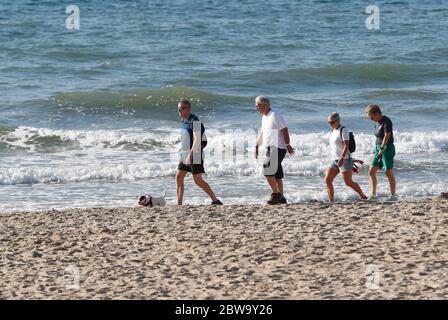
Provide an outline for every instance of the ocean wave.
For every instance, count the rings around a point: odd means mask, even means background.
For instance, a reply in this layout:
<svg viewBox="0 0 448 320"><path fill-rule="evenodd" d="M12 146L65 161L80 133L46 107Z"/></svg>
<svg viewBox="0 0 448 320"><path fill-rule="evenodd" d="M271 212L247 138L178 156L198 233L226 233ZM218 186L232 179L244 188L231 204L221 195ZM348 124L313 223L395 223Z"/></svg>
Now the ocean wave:
<svg viewBox="0 0 448 320"><path fill-rule="evenodd" d="M98 158L86 159L77 162L69 161L50 164L30 164L14 167L0 167L0 185L45 184L61 184L85 182L115 182L137 181L161 178L174 179L178 162L166 159L166 161L152 162L148 159L104 159ZM256 160L251 157L240 160L210 158L206 156L205 168L208 177L234 177L241 180L245 177L262 177L262 168L263 156ZM288 176L305 179L315 179L322 180L330 162L328 154L317 157L288 157L283 163L283 167ZM412 173L425 174L432 182L436 176L441 181L440 174L444 174L447 160L436 163L431 158L419 160L418 165L412 165L412 159L399 157L395 165L401 174ZM367 170L371 156L355 155L366 161L361 170L362 179L367 179Z"/></svg>
<svg viewBox="0 0 448 320"><path fill-rule="evenodd" d="M145 89L126 92L108 92L104 91L60 93L50 98L46 99L46 105L57 110L68 112L73 112L85 114L94 113L117 113L115 112L130 114L139 113L139 116L153 117L155 111L159 116L161 112L169 118L177 117L177 103L183 98L190 100L195 110L208 111L216 111L218 106L231 104L239 104L249 102L253 100L242 97L214 94L204 91L183 87L168 86L157 89Z"/></svg>
<svg viewBox="0 0 448 320"><path fill-rule="evenodd" d="M423 89L383 89L381 90L375 90L362 93L360 97L364 99L372 99L385 98L403 100L417 99L426 100L437 100L447 98L448 94L445 92Z"/></svg>
<svg viewBox="0 0 448 320"><path fill-rule="evenodd" d="M406 56L412 57L410 58L417 57L425 60L422 61L436 61L445 62L448 54L448 47L441 47L437 48L416 48L416 50L410 53L406 54ZM444 10L448 11L448 8Z"/></svg>
<svg viewBox="0 0 448 320"><path fill-rule="evenodd" d="M173 129L173 132L161 131L149 131L141 128L116 130L69 130L27 127L23 126L13 129L9 128L4 130L0 129L0 150L4 149L17 150L25 150L31 152L45 153L72 150L84 150L93 149L100 150L113 149L131 151L141 151L161 149L165 146L173 145L180 142L179 131Z"/></svg>
<svg viewBox="0 0 448 320"><path fill-rule="evenodd" d="M68 183L92 181L111 181L134 180L144 179L170 175L174 175L176 167L170 164L165 163L143 164L105 164L101 162L79 165L69 165L61 167L30 167L8 168L0 168L0 185L36 184L43 183Z"/></svg>
<svg viewBox="0 0 448 320"><path fill-rule="evenodd" d="M0 185L41 184L58 184L101 181L106 182L133 181L144 180L153 178L170 177L174 178L177 168L177 162L169 161L154 163L149 163L141 160L129 161L117 160L115 164L112 160L106 161L102 159L92 159L81 164L68 163L64 165L42 166L25 166L5 168L0 168ZM262 176L262 159L256 160L252 158L238 161L228 159L224 161L206 158L206 171L208 176L218 177L231 176L243 177ZM312 158L296 160L290 159L283 164L285 170L289 176L308 177L316 177L323 176L328 166L329 160L325 157L322 158Z"/></svg>
<svg viewBox="0 0 448 320"><path fill-rule="evenodd" d="M410 82L425 79L431 79L445 77L448 73L448 65L408 64L340 64L342 65L325 66L317 68L297 68L279 71L266 72L266 71L248 74L245 80L256 79L262 79L272 84L294 83L296 82L314 84L318 83L322 84L329 83L358 83L359 81L396 82Z"/></svg>
<svg viewBox="0 0 448 320"><path fill-rule="evenodd" d="M0 137L0 145L7 144L9 149L2 151L2 161L5 165L0 166L0 185L22 184L83 182L96 180L107 181L135 180L173 176L175 172L179 156L178 151L180 142L178 130L171 132L166 128L159 131L146 131L142 129L102 130L57 130L20 127ZM255 130L235 131L224 133L215 128L207 131L209 143L205 149L206 167L207 173L213 176L248 176L261 175L260 163L253 158L253 145L257 134ZM395 132L397 164L403 171L426 171L434 172L445 166L448 149L448 131L435 131L433 132ZM328 131L304 134L291 134L291 144L297 148L297 156L284 162L285 169L291 176L314 177L323 175L330 161L329 156ZM374 148L374 135L365 133L355 133L357 144L357 150L354 156L367 162L371 159ZM8 151L15 149L26 149L27 155L19 155ZM47 155L54 152L54 157Z"/></svg>
<svg viewBox="0 0 448 320"><path fill-rule="evenodd" d="M22 149L29 152L42 153L72 150L85 150L94 149L99 152L103 150L134 151L145 151L149 150L169 152L180 147L180 134L178 128L162 128L158 130L151 130L140 128L117 129L111 130L102 129L94 130L70 130L28 127L23 126L15 128L0 127L0 149ZM397 131L394 135L397 153L406 154L448 152L448 131L408 132ZM233 150L237 153L241 154L249 151L257 136L257 130L248 128L236 130L221 130L217 128L207 128L207 135L209 143L205 151L214 154L219 154L227 150ZM328 132L319 132L303 134L296 134L290 129L291 142L298 147L298 155L303 156L317 156L328 153ZM358 154L368 154L372 152L375 137L371 134L355 132Z"/></svg>

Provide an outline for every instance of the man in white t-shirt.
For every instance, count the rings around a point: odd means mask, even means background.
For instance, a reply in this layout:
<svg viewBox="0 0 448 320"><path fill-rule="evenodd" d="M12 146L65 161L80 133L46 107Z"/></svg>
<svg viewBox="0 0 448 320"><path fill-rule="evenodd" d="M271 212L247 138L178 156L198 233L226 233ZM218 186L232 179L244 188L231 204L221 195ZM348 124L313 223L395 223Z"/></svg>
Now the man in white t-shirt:
<svg viewBox="0 0 448 320"><path fill-rule="evenodd" d="M266 202L271 205L276 204L285 204L287 202L284 196L283 183L284 174L283 173L282 162L287 152L292 155L295 153L295 149L290 145L290 139L288 129L284 120L280 113L271 109L269 98L262 96L258 96L255 101L257 111L262 115L262 127L256 143L255 157L258 158L259 150L259 145L263 145L267 148L266 159L263 165L263 173L267 180L272 190L271 198Z"/></svg>
<svg viewBox="0 0 448 320"><path fill-rule="evenodd" d="M360 199L365 200L367 198L362 191L359 185L352 180L353 168L353 160L349 151L350 137L349 130L341 125L340 117L338 113L332 113L328 118L328 122L331 128L333 129L329 139L329 143L331 152L331 157L332 161L327 171L325 179L330 204L334 202L334 192L333 181L341 170L345 184L353 189L359 195Z"/></svg>

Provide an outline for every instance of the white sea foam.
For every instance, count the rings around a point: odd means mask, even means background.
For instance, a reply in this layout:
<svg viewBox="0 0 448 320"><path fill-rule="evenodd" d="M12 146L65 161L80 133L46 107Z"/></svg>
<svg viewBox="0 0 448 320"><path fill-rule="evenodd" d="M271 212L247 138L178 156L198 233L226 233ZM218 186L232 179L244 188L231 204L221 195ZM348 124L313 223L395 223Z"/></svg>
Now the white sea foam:
<svg viewBox="0 0 448 320"><path fill-rule="evenodd" d="M176 167L168 163L136 164L104 163L99 162L81 165L51 166L40 166L9 168L0 168L0 185L30 184L43 183L67 183L91 181L110 181L133 180L153 178L163 176L174 175Z"/></svg>
<svg viewBox="0 0 448 320"><path fill-rule="evenodd" d="M177 146L180 141L179 128L164 128L164 130L146 130L141 128L119 129L108 130L104 129L98 130L57 130L45 128L37 128L21 126L12 131L0 136L0 142L12 146L20 147L32 151L36 151L36 146L49 147L55 144L55 139L59 142L69 142L74 143L82 149L97 148L95 149L123 148L130 145L146 150L149 146L155 149L165 150ZM421 152L448 152L448 131L416 132L394 132L396 149L397 153L406 154L413 154ZM220 151L235 148L236 152L248 151L254 144L257 130L248 128L243 130L227 130L211 129L207 130L209 143L205 151L212 152L208 150ZM328 153L328 132L318 132L303 134L291 134L291 143L298 148L298 155L324 155ZM370 134L354 132L357 143L357 153L371 153L374 143L374 137ZM62 151L65 146L59 146ZM37 152L43 152L40 148Z"/></svg>
<svg viewBox="0 0 448 320"><path fill-rule="evenodd" d="M0 185L32 184L41 183L67 183L85 181L110 181L137 180L173 176L178 162L179 133L178 129L168 129L147 131L143 129L101 130L56 130L44 128L19 127L0 138L0 142L28 150L27 158L22 156L15 160L14 156L0 158ZM205 150L206 156L206 171L211 176L261 176L261 160L255 161L253 154L253 145L256 134L255 130L228 132L211 129L207 131L209 143ZM410 170L413 163L420 167L437 169L434 159L441 159L438 166L446 164L446 152L448 148L448 132L395 132L397 160L401 162L403 169ZM289 176L323 176L329 163L328 132L320 132L305 134L291 134L292 143L297 149L297 155L286 159L284 163L285 170ZM369 162L373 150L374 138L371 134L356 134L358 148L354 156ZM54 159L41 149L40 142L52 146L56 140L57 148L52 151ZM71 141L70 147L62 143ZM421 154L417 162L415 157ZM77 145L72 151L73 144ZM431 154L430 158L424 155Z"/></svg>

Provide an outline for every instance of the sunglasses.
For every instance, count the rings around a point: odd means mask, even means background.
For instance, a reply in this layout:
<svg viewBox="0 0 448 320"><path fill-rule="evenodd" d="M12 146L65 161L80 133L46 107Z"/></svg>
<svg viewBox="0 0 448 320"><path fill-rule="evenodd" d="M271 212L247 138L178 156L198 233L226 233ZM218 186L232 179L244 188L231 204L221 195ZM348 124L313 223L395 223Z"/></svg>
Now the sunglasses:
<svg viewBox="0 0 448 320"><path fill-rule="evenodd" d="M179 108L178 111L179 113L183 111L184 110L191 109L187 107L185 108Z"/></svg>
<svg viewBox="0 0 448 320"><path fill-rule="evenodd" d="M335 121L328 121L328 123L332 125L333 124L337 122Z"/></svg>

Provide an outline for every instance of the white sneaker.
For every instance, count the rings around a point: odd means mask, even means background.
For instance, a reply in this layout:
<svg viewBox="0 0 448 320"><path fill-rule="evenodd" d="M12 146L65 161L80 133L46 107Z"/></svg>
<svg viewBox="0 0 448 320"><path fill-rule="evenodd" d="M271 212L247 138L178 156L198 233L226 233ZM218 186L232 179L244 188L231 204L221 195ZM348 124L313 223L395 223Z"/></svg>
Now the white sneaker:
<svg viewBox="0 0 448 320"><path fill-rule="evenodd" d="M396 202L398 201L398 197L396 195L392 195L385 201L388 202Z"/></svg>
<svg viewBox="0 0 448 320"><path fill-rule="evenodd" d="M371 194L369 198L368 199L369 201L376 202L378 199L376 195L375 194Z"/></svg>

